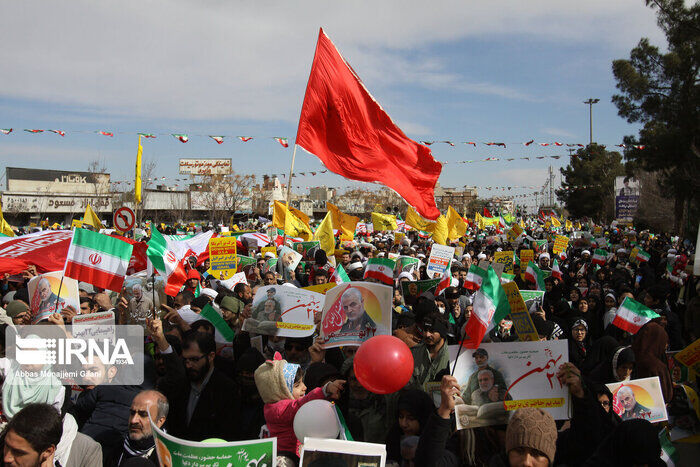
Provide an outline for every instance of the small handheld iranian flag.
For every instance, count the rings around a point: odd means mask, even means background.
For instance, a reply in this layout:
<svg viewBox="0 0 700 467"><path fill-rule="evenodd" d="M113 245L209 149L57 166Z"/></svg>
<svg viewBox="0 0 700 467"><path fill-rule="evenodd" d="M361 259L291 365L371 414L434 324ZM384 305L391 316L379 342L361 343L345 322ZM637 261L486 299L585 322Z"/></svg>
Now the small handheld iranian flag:
<svg viewBox="0 0 700 467"><path fill-rule="evenodd" d="M608 252L606 250L602 249L595 249L592 258L592 262L593 264L604 265L606 261L608 256Z"/></svg>
<svg viewBox="0 0 700 467"><path fill-rule="evenodd" d="M188 141L189 139L187 135L185 134L172 134L173 138L174 137L183 143L189 142Z"/></svg>
<svg viewBox="0 0 700 467"><path fill-rule="evenodd" d="M435 292L435 296L440 295L446 288L450 287L452 279L449 268L443 272L443 275L436 287Z"/></svg>
<svg viewBox="0 0 700 467"><path fill-rule="evenodd" d="M94 285L101 288L117 292L121 291L126 273L132 253L133 245L113 237L84 229L75 229L68 251L64 271L64 276Z"/></svg>
<svg viewBox="0 0 700 467"><path fill-rule="evenodd" d="M187 274L181 261L173 252L168 249L167 241L157 229L152 229L151 239L148 243L147 256L156 271L165 278L166 282L165 291L166 295L175 296L177 294L187 278Z"/></svg>
<svg viewBox="0 0 700 467"><path fill-rule="evenodd" d="M219 313L208 303L200 312L200 316L210 322L215 327L215 342L232 342L234 338L234 333Z"/></svg>
<svg viewBox="0 0 700 467"><path fill-rule="evenodd" d="M510 311L510 307L505 293L500 283L498 276L491 266L489 268L483 281L480 288L474 296L473 306L473 310L467 323L464 330L465 334L462 344L465 348L474 349L478 348L481 343L486 332L496 323L500 322Z"/></svg>
<svg viewBox="0 0 700 467"><path fill-rule="evenodd" d="M532 261L529 261L525 273L525 278L527 281L535 283L537 286L537 290L545 290L544 275L540 268Z"/></svg>
<svg viewBox="0 0 700 467"><path fill-rule="evenodd" d="M344 269L341 264L338 264L329 281L334 283L339 284L350 282L349 277Z"/></svg>
<svg viewBox="0 0 700 467"><path fill-rule="evenodd" d="M650 258L650 254L649 253L645 251L640 249L637 254L636 258L639 264L644 263L649 262Z"/></svg>
<svg viewBox="0 0 700 467"><path fill-rule="evenodd" d="M210 135L209 137L213 139L213 140L217 142L217 144L223 144L224 140L224 137L222 136L214 136Z"/></svg>
<svg viewBox="0 0 700 467"><path fill-rule="evenodd" d="M552 276L560 280L562 280L562 273L558 262L556 258L553 261L551 269L552 273Z"/></svg>
<svg viewBox="0 0 700 467"><path fill-rule="evenodd" d="M275 140L281 145L285 148L288 148L289 146L288 142L288 138L284 137L274 137Z"/></svg>
<svg viewBox="0 0 700 467"><path fill-rule="evenodd" d="M393 285L393 273L395 265L395 261L385 258L370 258L367 263L363 278L372 278L388 285Z"/></svg>
<svg viewBox="0 0 700 467"><path fill-rule="evenodd" d="M618 309L612 324L632 334L636 334L640 328L653 319L660 316L652 310L640 303L628 297L627 296Z"/></svg>
<svg viewBox="0 0 700 467"><path fill-rule="evenodd" d="M464 286L466 288L473 291L478 290L481 286L483 280L487 275L487 271L486 271L474 264L471 264L469 268Z"/></svg>

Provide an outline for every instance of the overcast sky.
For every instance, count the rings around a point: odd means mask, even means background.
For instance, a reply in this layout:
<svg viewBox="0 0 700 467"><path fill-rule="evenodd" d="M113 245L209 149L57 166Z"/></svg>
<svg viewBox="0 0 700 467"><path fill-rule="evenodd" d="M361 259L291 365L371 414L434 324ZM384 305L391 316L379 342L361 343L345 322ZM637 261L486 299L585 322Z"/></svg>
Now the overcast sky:
<svg viewBox="0 0 700 467"><path fill-rule="evenodd" d="M434 158L447 162L439 182L444 186L543 185L549 164L559 169L568 158L536 160L536 156L569 154L564 148L519 145L523 141L587 143L589 128L587 97L601 99L594 107L594 139L610 147L638 129L620 118L610 100L615 90L611 60L626 57L642 36L661 46L665 43L654 14L641 0L529 1L273 1L45 1L3 1L0 18L0 128L14 128L12 135L0 135L0 162L6 166L85 170L90 160L103 159L114 181L132 179L138 132L156 133L158 138L144 141L145 159L158 162L158 174L175 183L179 157L232 157L236 171L258 175L288 172L293 148L284 149L269 137L284 136L293 141L319 27L324 29L382 106L410 137L417 140L453 140L457 145L433 144ZM346 186L352 183L334 175L308 176L296 178L293 186ZM322 169L317 158L299 150L296 171L308 172ZM220 146L205 135L245 135L257 137L246 144L231 136ZM508 142L508 149L464 145L462 141ZM456 161L530 156L534 159L460 164ZM26 133L23 128L66 130L66 136ZM191 140L183 145L169 133L187 133ZM93 132L101 130L114 132L112 139ZM510 193L525 193L533 190L514 189ZM480 195L496 194L482 189Z"/></svg>

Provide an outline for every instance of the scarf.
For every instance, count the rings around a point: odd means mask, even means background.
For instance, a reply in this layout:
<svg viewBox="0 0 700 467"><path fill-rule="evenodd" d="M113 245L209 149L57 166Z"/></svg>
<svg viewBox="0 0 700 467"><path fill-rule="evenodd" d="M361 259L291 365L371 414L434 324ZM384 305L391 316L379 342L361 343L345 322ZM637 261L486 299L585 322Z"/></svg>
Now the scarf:
<svg viewBox="0 0 700 467"><path fill-rule="evenodd" d="M153 452L155 448L155 442L153 436L148 437L138 441L130 439L127 434L124 439L122 452L117 465L121 465L124 460L137 457L148 458Z"/></svg>
<svg viewBox="0 0 700 467"><path fill-rule="evenodd" d="M40 372L47 372L51 370L50 366L46 365L34 376L26 374L22 375L18 373L24 370L19 363L13 361L6 375L5 380L2 386L2 402L4 415L10 419L25 406L31 403L45 403L51 405L55 405L56 397L63 388L60 381L54 376L42 376ZM61 407L56 407L58 411Z"/></svg>

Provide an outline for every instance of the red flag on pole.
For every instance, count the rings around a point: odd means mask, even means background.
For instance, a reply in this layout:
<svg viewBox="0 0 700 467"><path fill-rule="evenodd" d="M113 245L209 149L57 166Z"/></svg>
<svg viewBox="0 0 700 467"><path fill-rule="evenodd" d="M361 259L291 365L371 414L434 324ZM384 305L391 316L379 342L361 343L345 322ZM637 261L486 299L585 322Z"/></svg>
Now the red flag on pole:
<svg viewBox="0 0 700 467"><path fill-rule="evenodd" d="M410 139L402 132L370 94L361 81L321 28L302 108L296 139L296 144L318 157L328 169L349 179L368 182L378 182L396 191L425 218L433 220L440 216L434 198L434 188L443 166L433 158L429 148Z"/></svg>

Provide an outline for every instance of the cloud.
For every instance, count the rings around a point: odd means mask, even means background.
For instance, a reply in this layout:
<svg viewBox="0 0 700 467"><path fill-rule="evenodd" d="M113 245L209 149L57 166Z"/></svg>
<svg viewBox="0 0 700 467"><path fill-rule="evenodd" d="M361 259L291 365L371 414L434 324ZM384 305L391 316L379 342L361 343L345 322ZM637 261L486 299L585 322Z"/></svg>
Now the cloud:
<svg viewBox="0 0 700 467"><path fill-rule="evenodd" d="M625 54L644 32L652 32L659 39L653 13L637 0L566 2L550 0L483 2L446 1L429 3L413 0L334 2L234 2L190 0L105 2L56 0L51 2L29 0L5 3L0 23L2 43L3 83L0 96L66 107L96 117L180 119L189 121L222 119L291 122L297 120L319 25L323 25L358 73L387 87L404 84L469 94L524 100L538 99L525 90L449 71L448 64L431 55L430 47L453 43L476 48L481 40L540 40L567 43L599 43Z"/></svg>

